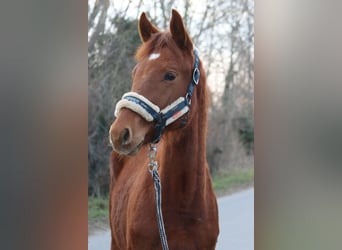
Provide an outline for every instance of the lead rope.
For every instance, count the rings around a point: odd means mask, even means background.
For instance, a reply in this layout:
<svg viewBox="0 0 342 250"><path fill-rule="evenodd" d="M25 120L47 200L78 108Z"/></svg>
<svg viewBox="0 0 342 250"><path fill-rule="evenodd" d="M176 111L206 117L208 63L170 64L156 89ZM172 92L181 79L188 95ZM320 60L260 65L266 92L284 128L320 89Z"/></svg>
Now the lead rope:
<svg viewBox="0 0 342 250"><path fill-rule="evenodd" d="M168 246L167 239L165 231L163 219L161 205L161 184L158 172L158 163L155 159L157 153L157 149L155 145L156 144L150 144L149 160L150 160L149 164L148 165L148 170L152 176L154 182L155 192L155 200L158 225L161 242L161 243L163 250L169 250Z"/></svg>

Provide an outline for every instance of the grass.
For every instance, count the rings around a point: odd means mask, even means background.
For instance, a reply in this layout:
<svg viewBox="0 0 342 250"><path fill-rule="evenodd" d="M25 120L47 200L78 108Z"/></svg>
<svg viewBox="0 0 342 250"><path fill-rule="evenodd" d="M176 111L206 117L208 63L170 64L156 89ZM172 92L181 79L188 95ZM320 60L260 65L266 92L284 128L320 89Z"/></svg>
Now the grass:
<svg viewBox="0 0 342 250"><path fill-rule="evenodd" d="M88 235L98 232L96 231L105 230L109 228L108 217L109 212L108 205L108 197L103 197L99 198L95 197L88 197Z"/></svg>
<svg viewBox="0 0 342 250"><path fill-rule="evenodd" d="M223 173L217 174L212 178L213 182L213 186L216 193L219 196L226 194L231 193L234 191L242 189L248 186L251 186L254 182L254 169L252 168L250 169L242 170Z"/></svg>
<svg viewBox="0 0 342 250"><path fill-rule="evenodd" d="M254 182L254 169L253 168L249 169L219 173L212 177L214 189L217 196L221 196L226 195L245 188L251 186ZM99 229L108 228L108 197L99 198L93 197L88 197L88 231L90 234L95 231Z"/></svg>
<svg viewBox="0 0 342 250"><path fill-rule="evenodd" d="M96 198L98 197L88 197L88 219L107 218L108 216L108 198L106 197Z"/></svg>

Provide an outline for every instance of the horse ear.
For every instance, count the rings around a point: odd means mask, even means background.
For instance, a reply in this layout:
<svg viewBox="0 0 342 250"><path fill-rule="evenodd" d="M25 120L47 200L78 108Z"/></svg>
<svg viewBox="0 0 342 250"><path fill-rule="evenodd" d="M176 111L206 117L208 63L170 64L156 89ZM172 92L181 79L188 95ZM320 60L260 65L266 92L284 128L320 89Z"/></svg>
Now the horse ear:
<svg viewBox="0 0 342 250"><path fill-rule="evenodd" d="M147 18L145 13L143 12L140 17L139 22L139 34L142 42L146 42L151 36L154 32L155 33L159 32L158 28L153 25Z"/></svg>
<svg viewBox="0 0 342 250"><path fill-rule="evenodd" d="M170 31L174 40L175 40L179 48L183 50L186 49L193 51L193 45L189 35L188 34L185 28L183 23L182 18L178 12L174 9L172 9L172 15L170 23Z"/></svg>

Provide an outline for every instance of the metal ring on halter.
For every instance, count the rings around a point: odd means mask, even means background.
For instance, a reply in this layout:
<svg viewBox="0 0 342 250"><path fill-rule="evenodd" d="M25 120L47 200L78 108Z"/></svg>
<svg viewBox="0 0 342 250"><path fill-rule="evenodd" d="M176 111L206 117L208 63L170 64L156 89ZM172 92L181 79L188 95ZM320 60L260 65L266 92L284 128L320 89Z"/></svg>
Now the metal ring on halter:
<svg viewBox="0 0 342 250"><path fill-rule="evenodd" d="M158 163L155 161L151 162L150 162L147 167L149 172L152 174L154 170L158 170Z"/></svg>
<svg viewBox="0 0 342 250"><path fill-rule="evenodd" d="M197 85L198 85L200 73L199 69L196 67L193 72L193 80L196 86Z"/></svg>

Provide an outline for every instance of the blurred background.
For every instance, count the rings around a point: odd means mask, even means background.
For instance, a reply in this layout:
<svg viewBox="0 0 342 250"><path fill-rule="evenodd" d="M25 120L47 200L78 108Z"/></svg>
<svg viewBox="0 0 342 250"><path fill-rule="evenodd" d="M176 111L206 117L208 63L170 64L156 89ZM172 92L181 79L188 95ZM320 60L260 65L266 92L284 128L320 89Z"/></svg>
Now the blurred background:
<svg viewBox="0 0 342 250"><path fill-rule="evenodd" d="M137 48L141 43L137 27L140 14L145 11L150 19L159 29L164 30L168 29L171 11L174 7L183 16L183 20L203 62L206 72L211 99L208 123L207 156L216 191L222 193L253 184L254 174L254 2L250 0L234 0L224 1L220 0L200 1L187 0L183 1L168 0L164 1L152 1L134 0L128 1L88 0L88 142L88 194L92 197L107 197L109 190L109 157L111 149L108 139L108 130L114 118L113 114L116 102L131 88L131 72L135 64L134 55Z"/></svg>
<svg viewBox="0 0 342 250"><path fill-rule="evenodd" d="M95 188L89 188L92 176L88 178L89 166L93 144L91 134L97 129L107 131L107 125L95 126L90 124L101 122L100 116L91 116L98 107L94 107L93 95L98 98L95 89L101 89L107 81L98 81L96 87L92 78L94 65L105 66L100 60L93 64L95 57L106 58L100 53L90 52L88 44L99 20L106 19L94 46L99 52L110 45L104 38L120 39L112 33L119 28L112 23L114 12L134 21L144 9L161 29L170 12L164 5L166 19L160 11L160 3L142 5L140 10L134 7L140 4L132 1L125 12L128 1L117 1L105 7L101 2L67 1L36 0L32 1L3 1L0 10L2 42L0 63L2 80L0 84L1 140L1 228L0 240L2 249L87 249L88 195L96 195ZM342 243L342 170L342 100L341 95L342 35L340 21L342 1L331 1L259 0L255 9L255 81L255 127L255 250L281 249L340 250ZM234 27L234 8L240 13L245 13L243 1L208 1L208 11L204 18L206 2L176 2L175 6L187 21L188 29L195 41L209 74L208 84L212 92L212 104L219 107L229 66L231 38L242 39L237 45L244 44L247 30L240 27L233 34L228 27ZM103 122L112 119L115 99L127 90L123 89L109 100L108 112L103 112ZM210 57L208 44L212 39L211 47L222 46L222 52ZM246 50L236 48L234 63L240 63ZM103 141L103 154L99 160L108 159L105 151L109 149L104 136L98 138ZM98 13L93 23L89 22L96 2L98 7ZM235 167L229 160L226 164L216 164L221 167ZM97 193L105 196L107 183ZM234 71L244 75L243 67L237 66ZM240 93L231 86L230 96ZM206 25L210 20L220 20L217 24ZM202 26L201 39L195 38ZM246 79L235 73L235 84L238 78ZM129 87L129 76L123 78ZM108 168L107 163L101 163L104 169ZM207 33L211 26L215 32ZM216 182L217 174L212 170ZM215 58L211 65L209 58ZM110 86L117 86L118 80Z"/></svg>

